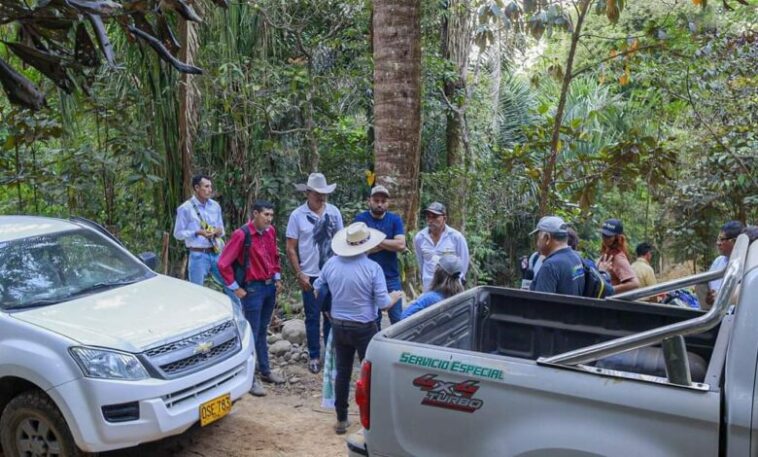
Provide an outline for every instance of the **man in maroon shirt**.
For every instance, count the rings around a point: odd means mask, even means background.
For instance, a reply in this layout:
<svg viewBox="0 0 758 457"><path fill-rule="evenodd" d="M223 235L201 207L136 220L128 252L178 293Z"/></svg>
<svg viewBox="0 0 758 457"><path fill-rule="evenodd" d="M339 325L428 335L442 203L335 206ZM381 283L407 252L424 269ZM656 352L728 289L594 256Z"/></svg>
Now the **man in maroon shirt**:
<svg viewBox="0 0 758 457"><path fill-rule="evenodd" d="M271 371L268 358L267 331L275 306L277 293L281 288L281 278L280 257L276 242L276 229L271 225L274 214L273 203L258 200L253 206L251 219L244 227L234 231L218 260L218 267L222 277L227 286L241 301L244 314L252 329L257 357L258 370L263 381L278 384L284 383L284 379L279 375ZM235 278L234 264L244 265L245 227L250 233L250 244L243 284L239 284ZM265 391L257 380L251 390L252 395L263 396Z"/></svg>

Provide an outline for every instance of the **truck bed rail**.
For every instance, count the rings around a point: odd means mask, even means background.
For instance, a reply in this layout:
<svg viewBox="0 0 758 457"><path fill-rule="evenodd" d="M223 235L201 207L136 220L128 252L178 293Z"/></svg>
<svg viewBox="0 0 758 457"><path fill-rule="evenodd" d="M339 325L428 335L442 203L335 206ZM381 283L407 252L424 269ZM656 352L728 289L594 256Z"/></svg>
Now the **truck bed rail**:
<svg viewBox="0 0 758 457"><path fill-rule="evenodd" d="M738 237L728 264L726 268L722 285L717 296L713 307L705 314L696 318L676 323L662 327L600 343L553 356L539 358L537 362L541 364L557 364L576 365L590 363L608 356L660 343L664 340L672 337L696 334L709 330L719 324L728 310L730 300L741 280L749 242L748 237L743 234ZM680 288L685 281L674 281L638 291L640 294L647 293L653 288L657 291L668 290L674 283ZM717 272L698 275L698 282L720 276ZM615 298L629 298L637 295L628 293ZM692 277L686 279L696 279Z"/></svg>

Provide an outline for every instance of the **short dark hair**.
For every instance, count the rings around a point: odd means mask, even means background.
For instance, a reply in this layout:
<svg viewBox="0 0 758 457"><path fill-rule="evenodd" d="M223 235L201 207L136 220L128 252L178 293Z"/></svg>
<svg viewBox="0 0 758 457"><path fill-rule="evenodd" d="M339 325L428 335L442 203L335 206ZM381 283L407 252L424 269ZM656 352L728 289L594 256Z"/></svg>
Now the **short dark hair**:
<svg viewBox="0 0 758 457"><path fill-rule="evenodd" d="M721 231L725 234L727 238L735 238L741 234L745 228L741 221L735 220L726 222L721 228Z"/></svg>
<svg viewBox="0 0 758 457"><path fill-rule="evenodd" d="M270 201L264 200L256 200L253 205L252 207L252 211L255 212L260 212L265 209L269 209L273 210L274 209L274 205Z"/></svg>
<svg viewBox="0 0 758 457"><path fill-rule="evenodd" d="M559 242L568 241L569 237L569 236L568 232L562 232L564 233L558 232L559 233L541 232L550 235L550 237Z"/></svg>
<svg viewBox="0 0 758 457"><path fill-rule="evenodd" d="M207 179L205 180L211 181L211 177L207 175L203 174L199 174L194 176L193 176L191 181L191 185L193 189L201 183L202 179Z"/></svg>
<svg viewBox="0 0 758 457"><path fill-rule="evenodd" d="M645 255L652 251L653 251L653 247L650 243L646 242L643 242L637 245L635 250L637 257L640 257Z"/></svg>
<svg viewBox="0 0 758 457"><path fill-rule="evenodd" d="M569 227L567 230L567 237L568 245L575 251L578 249L579 239L577 232L572 228Z"/></svg>

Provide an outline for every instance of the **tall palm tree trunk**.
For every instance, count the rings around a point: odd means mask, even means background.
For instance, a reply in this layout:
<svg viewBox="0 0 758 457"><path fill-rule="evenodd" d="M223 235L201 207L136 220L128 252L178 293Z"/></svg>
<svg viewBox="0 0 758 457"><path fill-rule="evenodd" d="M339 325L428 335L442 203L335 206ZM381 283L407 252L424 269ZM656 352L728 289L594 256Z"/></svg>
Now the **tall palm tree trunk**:
<svg viewBox="0 0 758 457"><path fill-rule="evenodd" d="M408 232L416 229L419 204L420 134L421 129L420 92L421 87L420 0L375 0L373 19L374 83L375 170L378 182L388 186L393 194L396 209L404 218Z"/></svg>

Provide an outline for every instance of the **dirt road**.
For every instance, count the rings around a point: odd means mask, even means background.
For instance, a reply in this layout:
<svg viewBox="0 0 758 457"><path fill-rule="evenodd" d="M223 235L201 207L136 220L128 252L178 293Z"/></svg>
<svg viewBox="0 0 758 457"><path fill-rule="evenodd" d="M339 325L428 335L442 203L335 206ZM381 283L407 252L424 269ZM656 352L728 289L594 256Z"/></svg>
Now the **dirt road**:
<svg viewBox="0 0 758 457"><path fill-rule="evenodd" d="M179 436L129 449L102 454L103 457L141 457L145 456L208 457L281 457L285 456L310 457L333 457L346 455L344 436L336 435L332 428L335 421L334 411L321 409L320 381L316 375L310 375L296 385L277 387L267 386L268 396L259 398L248 395L234 405L232 413L218 422L203 428L196 426ZM357 408L351 405L350 419L353 424L348 433L359 430ZM351 404L354 397L351 392Z"/></svg>

